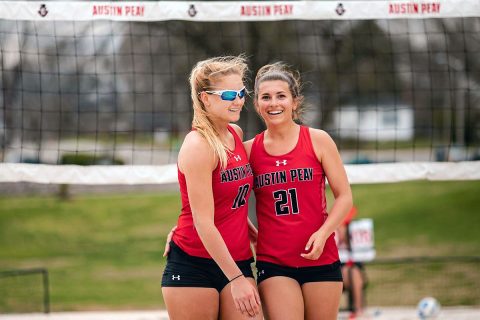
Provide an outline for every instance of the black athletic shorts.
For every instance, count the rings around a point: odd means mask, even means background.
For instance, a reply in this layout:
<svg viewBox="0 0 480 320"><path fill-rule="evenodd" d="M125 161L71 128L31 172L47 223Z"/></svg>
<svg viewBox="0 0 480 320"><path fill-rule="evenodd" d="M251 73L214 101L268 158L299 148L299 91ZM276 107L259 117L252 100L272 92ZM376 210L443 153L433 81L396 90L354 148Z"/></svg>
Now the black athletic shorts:
<svg viewBox="0 0 480 320"><path fill-rule="evenodd" d="M164 271L162 279L162 287L191 287L214 288L220 293L223 288L230 282L213 259L204 258L192 256L187 254L172 241L170 241L170 250L167 259L167 264ZM253 257L251 259L236 262L245 277L254 278L251 265L254 260Z"/></svg>
<svg viewBox="0 0 480 320"><path fill-rule="evenodd" d="M340 264L340 260L331 264L319 266L307 267L289 267L267 262L257 261L256 265L257 269L257 282L259 285L262 281L275 276L282 276L291 278L297 281L301 285L308 282L323 282L328 281L339 282L343 281Z"/></svg>

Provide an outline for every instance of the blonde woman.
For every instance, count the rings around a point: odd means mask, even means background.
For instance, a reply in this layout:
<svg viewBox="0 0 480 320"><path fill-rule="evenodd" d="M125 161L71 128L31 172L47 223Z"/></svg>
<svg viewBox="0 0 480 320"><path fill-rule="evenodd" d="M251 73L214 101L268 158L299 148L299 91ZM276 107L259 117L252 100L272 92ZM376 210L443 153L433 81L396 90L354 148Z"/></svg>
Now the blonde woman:
<svg viewBox="0 0 480 320"><path fill-rule="evenodd" d="M247 67L245 60L241 57L218 57L199 62L193 69L190 76L191 96L193 103L194 114L191 132L187 134L178 156L178 176L182 201L182 208L172 240L169 244L167 264L162 279L162 292L169 315L171 319L228 319L261 318L261 306L251 267L253 260L249 239L248 214L248 199L253 185L253 176L242 141L242 132L239 127L230 123L238 121L245 101L246 92L244 78Z"/></svg>

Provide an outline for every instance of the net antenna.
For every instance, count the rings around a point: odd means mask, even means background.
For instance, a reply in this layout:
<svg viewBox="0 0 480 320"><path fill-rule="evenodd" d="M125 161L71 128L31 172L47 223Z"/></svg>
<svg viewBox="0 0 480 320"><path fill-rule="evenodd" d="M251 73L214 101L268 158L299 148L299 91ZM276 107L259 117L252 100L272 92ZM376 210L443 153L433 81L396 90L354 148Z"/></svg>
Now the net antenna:
<svg viewBox="0 0 480 320"><path fill-rule="evenodd" d="M266 63L284 61L299 69L305 82L304 93L308 105L303 123L328 131L339 147L351 183L380 183L422 179L435 180L457 180L480 179L480 7L477 0L444 0L440 1L396 1L192 2L32 2L0 1L0 182L26 182L64 184L161 184L177 182L176 159L181 142L191 126L192 113L187 77L195 62L212 56L247 54L253 72ZM251 99L247 99L247 107L239 123L248 139L263 130L262 123L254 111Z"/></svg>

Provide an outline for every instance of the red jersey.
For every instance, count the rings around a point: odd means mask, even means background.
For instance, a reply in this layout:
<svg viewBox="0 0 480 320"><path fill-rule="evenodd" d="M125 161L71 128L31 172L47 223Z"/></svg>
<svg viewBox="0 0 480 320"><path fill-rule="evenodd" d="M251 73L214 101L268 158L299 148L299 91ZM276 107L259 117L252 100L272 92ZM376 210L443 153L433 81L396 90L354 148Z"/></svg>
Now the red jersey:
<svg viewBox="0 0 480 320"><path fill-rule="evenodd" d="M264 132L256 136L253 143L250 158L250 162L254 175L254 188L256 200L256 211L258 223L257 260L274 263L291 267L301 267L316 266L333 263L339 259L333 233L327 240L323 251L318 260L308 260L299 255L305 252L305 247L311 235L321 227L328 215L326 208L325 187L325 176L323 168L314 151L308 127L301 126L297 144L292 151L280 156L273 156L267 153L264 147Z"/></svg>
<svg viewBox="0 0 480 320"><path fill-rule="evenodd" d="M214 201L214 222L222 237L230 253L235 261L246 260L252 257L248 232L248 200L253 184L253 175L243 143L231 126L227 127L235 138L235 150L228 152L228 161L225 170L220 170L220 162L212 173L212 186ZM185 175L178 169L178 177L182 202L182 207L175 232L172 239L183 251L192 256L211 258L204 246L195 228L186 185Z"/></svg>

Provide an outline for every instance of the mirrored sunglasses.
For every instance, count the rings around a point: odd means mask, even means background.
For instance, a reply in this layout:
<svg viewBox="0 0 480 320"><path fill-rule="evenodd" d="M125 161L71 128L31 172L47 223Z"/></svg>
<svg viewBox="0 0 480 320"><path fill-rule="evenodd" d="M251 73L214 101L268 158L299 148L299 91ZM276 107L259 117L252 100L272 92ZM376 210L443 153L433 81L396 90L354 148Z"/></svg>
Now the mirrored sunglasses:
<svg viewBox="0 0 480 320"><path fill-rule="evenodd" d="M212 94L219 95L223 101L233 101L235 100L237 96L241 99L245 97L246 93L246 89L245 87L240 90L226 90L208 91L204 91L208 94Z"/></svg>

